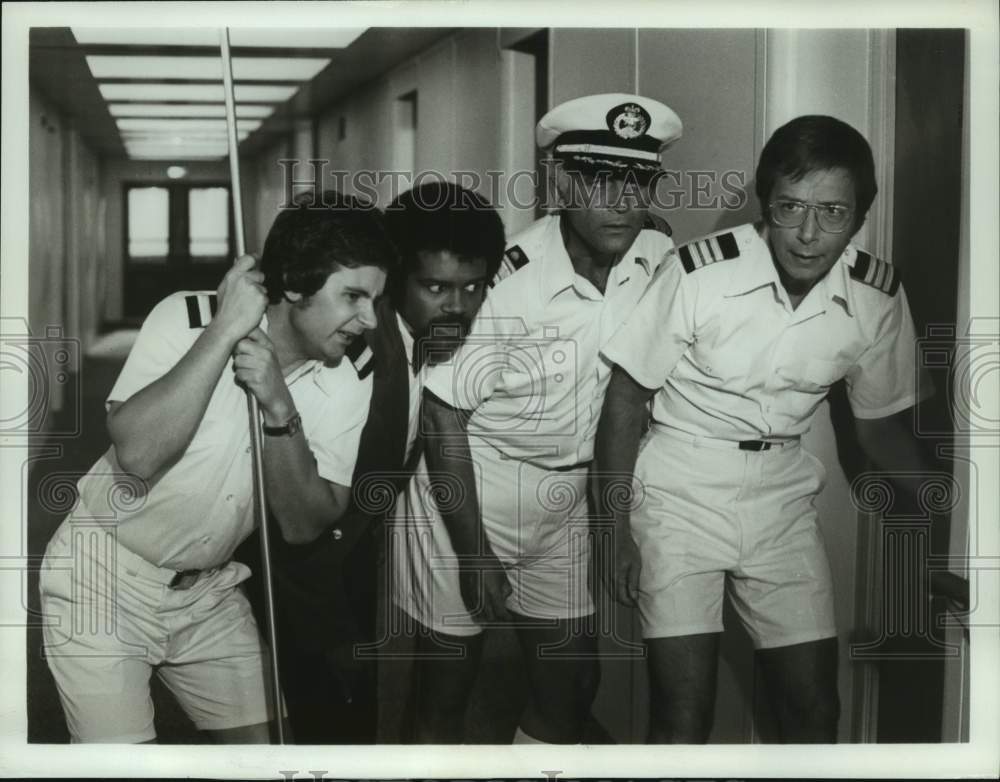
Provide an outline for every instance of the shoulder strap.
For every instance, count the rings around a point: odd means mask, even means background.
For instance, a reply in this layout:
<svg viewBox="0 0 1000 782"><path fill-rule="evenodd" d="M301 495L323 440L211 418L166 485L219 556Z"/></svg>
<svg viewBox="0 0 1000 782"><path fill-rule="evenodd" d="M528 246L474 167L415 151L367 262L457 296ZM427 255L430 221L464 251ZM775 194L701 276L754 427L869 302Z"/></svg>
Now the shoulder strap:
<svg viewBox="0 0 1000 782"><path fill-rule="evenodd" d="M205 293L203 294L193 294L185 296L185 301L190 328L205 328L216 313L218 305L216 293Z"/></svg>
<svg viewBox="0 0 1000 782"><path fill-rule="evenodd" d="M490 282L490 287L494 287L499 282L512 274L527 264L530 259L519 245L513 245L505 251L501 264L495 276Z"/></svg>
<svg viewBox="0 0 1000 782"><path fill-rule="evenodd" d="M363 379L372 373L375 367L375 355L364 337L360 337L353 342L348 347L345 354L354 366L359 378Z"/></svg>
<svg viewBox="0 0 1000 782"><path fill-rule="evenodd" d="M872 256L866 252L859 250L854 264L850 271L851 278L865 285L875 288L892 297L897 293L901 280L899 273L892 264Z"/></svg>
<svg viewBox="0 0 1000 782"><path fill-rule="evenodd" d="M689 273L717 262L740 257L739 247L733 232L724 232L690 242L679 247L677 251L685 272Z"/></svg>

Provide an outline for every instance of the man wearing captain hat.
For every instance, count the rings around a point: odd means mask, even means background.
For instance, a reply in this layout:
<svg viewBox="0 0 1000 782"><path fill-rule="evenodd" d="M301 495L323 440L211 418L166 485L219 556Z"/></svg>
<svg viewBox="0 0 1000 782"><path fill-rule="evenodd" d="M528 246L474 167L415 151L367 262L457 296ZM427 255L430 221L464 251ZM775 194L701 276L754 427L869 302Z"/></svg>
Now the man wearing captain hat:
<svg viewBox="0 0 1000 782"><path fill-rule="evenodd" d="M423 421L428 472L417 474L408 493L411 515L424 521L424 533L408 538L408 553L394 574L407 588L395 590L400 607L421 626L428 654L418 661L412 708L415 741L442 743L461 742L464 714L481 655L484 628L511 623L517 630L531 695L514 737L515 742L580 743L600 677L593 603L587 587L589 557L587 483L596 426L611 367L599 356L602 347L633 309L672 243L648 216L650 182L659 169L661 151L681 135L681 121L666 105L637 95L607 94L578 98L555 107L537 124L536 140L552 157L559 211L537 221L509 242L501 268L463 346L452 358L432 368L426 380Z"/></svg>

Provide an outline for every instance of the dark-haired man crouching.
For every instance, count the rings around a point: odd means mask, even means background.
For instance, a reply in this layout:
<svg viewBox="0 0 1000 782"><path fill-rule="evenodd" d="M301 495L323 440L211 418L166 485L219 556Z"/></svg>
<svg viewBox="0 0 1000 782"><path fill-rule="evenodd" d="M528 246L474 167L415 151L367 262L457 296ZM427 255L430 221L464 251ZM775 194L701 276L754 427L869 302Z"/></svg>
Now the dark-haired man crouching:
<svg viewBox="0 0 1000 782"><path fill-rule="evenodd" d="M195 724L217 741L267 743L275 707L267 701L265 651L246 598L238 587L251 572L232 556L254 527L250 434L245 394L248 390L259 402L264 428L264 475L270 509L284 538L300 543L320 535L347 510L358 439L367 416L372 384L342 358L362 332L377 325L374 306L396 257L379 212L339 195L334 208L318 209L302 204L279 215L269 233L259 271L249 255L238 259L216 292L180 292L163 299L150 313L108 399L109 450L79 482L80 502L50 540L40 580L46 652L74 742L148 742L156 739L148 678L155 670Z"/></svg>

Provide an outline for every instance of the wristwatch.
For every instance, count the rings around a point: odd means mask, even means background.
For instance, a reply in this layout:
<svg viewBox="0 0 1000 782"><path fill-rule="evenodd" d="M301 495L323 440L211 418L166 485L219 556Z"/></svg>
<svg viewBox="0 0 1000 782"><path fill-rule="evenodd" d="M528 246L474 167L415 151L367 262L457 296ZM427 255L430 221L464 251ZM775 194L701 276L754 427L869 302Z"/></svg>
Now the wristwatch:
<svg viewBox="0 0 1000 782"><path fill-rule="evenodd" d="M297 412L292 416L282 426L269 426L265 424L262 428L265 436L292 436L301 431L301 415Z"/></svg>

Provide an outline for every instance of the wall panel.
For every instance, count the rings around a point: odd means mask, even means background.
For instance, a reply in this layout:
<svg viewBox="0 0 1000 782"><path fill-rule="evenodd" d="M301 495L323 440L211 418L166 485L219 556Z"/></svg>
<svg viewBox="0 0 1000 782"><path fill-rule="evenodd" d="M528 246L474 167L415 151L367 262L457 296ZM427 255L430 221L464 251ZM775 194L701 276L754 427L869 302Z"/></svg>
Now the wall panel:
<svg viewBox="0 0 1000 782"><path fill-rule="evenodd" d="M71 294L65 298L67 333L77 335L85 352L98 332L103 315L106 245L103 221L106 201L101 191L99 160L83 142L74 124L70 121L66 136L66 158L67 170L65 180L67 199L65 211L66 219L66 285Z"/></svg>
<svg viewBox="0 0 1000 782"><path fill-rule="evenodd" d="M44 334L46 326L63 325L64 256L63 119L35 90L30 90L29 106L31 143L29 165L30 196L29 201L29 259L31 271L29 286L29 320L33 333Z"/></svg>
<svg viewBox="0 0 1000 782"><path fill-rule="evenodd" d="M756 213L755 199L749 194L740 209L731 209L739 203L740 181L751 195L755 159L756 32L752 30L678 30L648 29L639 31L639 93L667 104L678 114L684 126L683 135L664 155L664 168L670 172L658 187L657 198L662 207L655 210L666 218L674 230L674 241L682 242L718 229L743 223Z"/></svg>
<svg viewBox="0 0 1000 782"><path fill-rule="evenodd" d="M550 107L583 95L612 92L634 93L635 83L636 34L634 29L604 29L556 28L551 31L550 46Z"/></svg>
<svg viewBox="0 0 1000 782"><path fill-rule="evenodd" d="M457 81L454 38L449 38L418 58L418 115L416 161L417 171L433 171L446 175L454 169L456 139L460 120L460 113L457 109L455 85Z"/></svg>
<svg viewBox="0 0 1000 782"><path fill-rule="evenodd" d="M456 62L462 64L456 71L454 112L457 125L454 154L454 171L475 171L485 179L487 171L500 169L501 85L501 61L495 28L468 30L456 37ZM481 189L483 195L490 197L488 186Z"/></svg>

